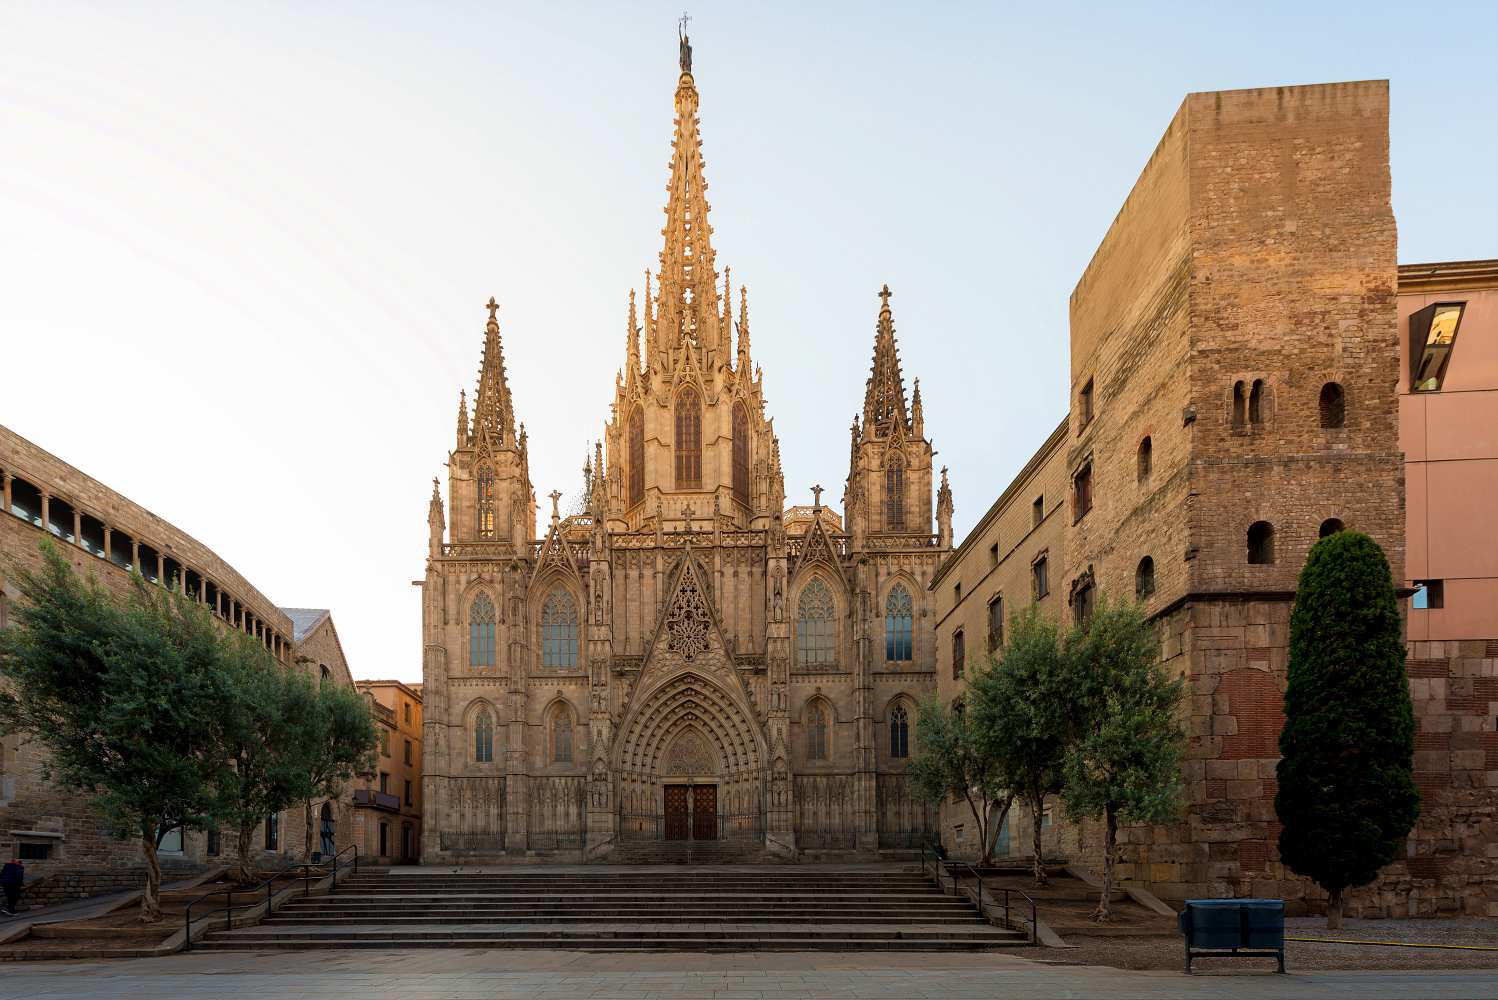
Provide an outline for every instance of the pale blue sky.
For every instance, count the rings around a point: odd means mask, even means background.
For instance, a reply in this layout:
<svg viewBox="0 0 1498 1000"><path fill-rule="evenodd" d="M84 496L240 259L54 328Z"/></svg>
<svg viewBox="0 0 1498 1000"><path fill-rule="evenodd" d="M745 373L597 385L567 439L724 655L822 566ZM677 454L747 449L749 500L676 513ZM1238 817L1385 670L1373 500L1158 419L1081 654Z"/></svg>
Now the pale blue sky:
<svg viewBox="0 0 1498 1000"><path fill-rule="evenodd" d="M356 675L420 679L418 592L409 586L424 570L426 496L452 442L457 389L473 385L488 295L498 297L517 412L530 428L536 490L575 490L586 441L599 435L623 353L627 294L658 255L676 70L675 4L0 4L0 326L5 344L0 421L199 537L281 605L331 606ZM791 502L808 502L815 481L840 495L850 418L861 403L881 282L889 282L906 376L922 378L928 431L952 473L960 538L1060 419L1065 407L1067 296L1184 95L1191 91L1374 78L1391 79L1394 195L1402 262L1498 256L1498 6L1446 2L1435 15L1405 4L912 5L696 3L690 9L718 261L749 287L754 347L782 444Z"/></svg>

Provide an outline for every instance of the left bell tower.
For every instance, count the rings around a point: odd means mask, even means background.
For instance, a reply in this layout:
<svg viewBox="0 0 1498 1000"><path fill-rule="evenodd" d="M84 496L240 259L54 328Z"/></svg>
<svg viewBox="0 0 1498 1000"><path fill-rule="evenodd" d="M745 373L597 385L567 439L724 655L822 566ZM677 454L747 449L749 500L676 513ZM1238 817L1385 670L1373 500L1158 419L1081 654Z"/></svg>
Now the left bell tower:
<svg viewBox="0 0 1498 1000"><path fill-rule="evenodd" d="M515 551L529 546L534 536L535 498L529 475L527 439L523 422L517 432L512 400L507 381L496 301L492 296L486 306L488 313L477 390L471 419L465 393L460 394L455 445L449 457L449 542L454 543L492 543Z"/></svg>

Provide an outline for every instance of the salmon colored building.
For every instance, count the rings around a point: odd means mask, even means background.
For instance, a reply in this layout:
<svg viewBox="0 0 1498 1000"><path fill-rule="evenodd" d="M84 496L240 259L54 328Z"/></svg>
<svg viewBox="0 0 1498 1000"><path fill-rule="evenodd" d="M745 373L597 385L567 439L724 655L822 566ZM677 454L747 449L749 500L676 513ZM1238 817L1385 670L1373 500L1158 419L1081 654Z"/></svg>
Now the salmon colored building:
<svg viewBox="0 0 1498 1000"><path fill-rule="evenodd" d="M1400 446L1405 455L1407 503L1406 577L1416 592L1409 602L1408 636L1411 641L1498 640L1498 517L1493 506L1498 495L1498 260L1400 265L1398 307L1400 338Z"/></svg>

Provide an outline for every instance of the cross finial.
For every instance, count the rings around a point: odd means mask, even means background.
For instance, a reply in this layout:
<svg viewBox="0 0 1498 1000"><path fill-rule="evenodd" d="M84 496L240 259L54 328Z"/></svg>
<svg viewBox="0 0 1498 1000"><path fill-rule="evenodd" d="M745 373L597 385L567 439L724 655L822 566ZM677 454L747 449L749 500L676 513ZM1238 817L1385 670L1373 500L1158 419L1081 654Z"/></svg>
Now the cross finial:
<svg viewBox="0 0 1498 1000"><path fill-rule="evenodd" d="M559 520L559 501L562 496L561 492L554 489L549 495L553 505L553 512L552 517L553 521Z"/></svg>
<svg viewBox="0 0 1498 1000"><path fill-rule="evenodd" d="M500 305L492 295L486 304L489 314L489 322L497 322L496 312Z"/></svg>
<svg viewBox="0 0 1498 1000"><path fill-rule="evenodd" d="M882 308L888 308L890 298L892 294L887 283L885 283L880 291L879 296L882 301Z"/></svg>
<svg viewBox="0 0 1498 1000"><path fill-rule="evenodd" d="M693 517L695 512L692 505L689 504L684 506L682 511L684 519L688 521L689 525Z"/></svg>
<svg viewBox="0 0 1498 1000"><path fill-rule="evenodd" d="M820 496L824 489L819 484L812 487L812 491L814 494L814 507L820 508Z"/></svg>
<svg viewBox="0 0 1498 1000"><path fill-rule="evenodd" d="M691 19L690 14L684 11L679 19L679 34L684 35Z"/></svg>

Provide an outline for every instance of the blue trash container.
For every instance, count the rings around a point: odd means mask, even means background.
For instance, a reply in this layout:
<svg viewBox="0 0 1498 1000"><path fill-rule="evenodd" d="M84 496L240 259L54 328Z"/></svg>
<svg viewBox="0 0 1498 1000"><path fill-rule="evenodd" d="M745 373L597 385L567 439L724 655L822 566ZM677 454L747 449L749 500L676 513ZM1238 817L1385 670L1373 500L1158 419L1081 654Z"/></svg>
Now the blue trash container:
<svg viewBox="0 0 1498 1000"><path fill-rule="evenodd" d="M1276 957L1278 973L1284 973L1284 910L1282 900L1254 899L1212 899L1208 900L1188 900L1178 918L1178 925L1183 935L1185 948L1185 972L1190 975L1192 958L1206 955L1231 955Z"/></svg>

